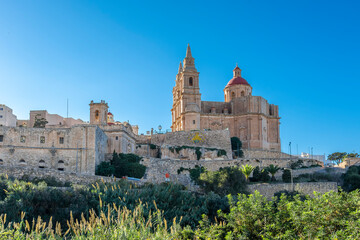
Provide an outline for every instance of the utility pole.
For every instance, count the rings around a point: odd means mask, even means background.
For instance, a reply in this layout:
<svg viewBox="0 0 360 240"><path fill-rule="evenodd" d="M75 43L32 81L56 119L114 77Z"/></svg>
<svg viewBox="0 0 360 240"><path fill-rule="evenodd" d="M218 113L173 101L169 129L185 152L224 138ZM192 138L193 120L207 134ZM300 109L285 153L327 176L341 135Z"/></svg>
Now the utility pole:
<svg viewBox="0 0 360 240"><path fill-rule="evenodd" d="M291 142L289 142L289 147L290 159L291 157Z"/></svg>

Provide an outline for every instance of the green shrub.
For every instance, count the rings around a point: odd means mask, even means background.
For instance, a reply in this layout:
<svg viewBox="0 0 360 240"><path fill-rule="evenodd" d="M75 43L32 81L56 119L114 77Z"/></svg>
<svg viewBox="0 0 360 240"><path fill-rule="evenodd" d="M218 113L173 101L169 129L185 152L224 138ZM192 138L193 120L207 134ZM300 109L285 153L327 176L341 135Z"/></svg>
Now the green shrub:
<svg viewBox="0 0 360 240"><path fill-rule="evenodd" d="M110 165L112 164L108 162L101 162L97 167L95 173L96 175L105 176L113 176L115 172L115 170L114 166Z"/></svg>
<svg viewBox="0 0 360 240"><path fill-rule="evenodd" d="M299 159L295 162L293 162L290 164L290 168L292 169L296 169L301 167L303 163L303 160Z"/></svg>
<svg viewBox="0 0 360 240"><path fill-rule="evenodd" d="M264 182L268 182L272 179L271 178L269 174L269 172L266 168L262 170L261 173L260 181Z"/></svg>
<svg viewBox="0 0 360 240"><path fill-rule="evenodd" d="M343 181L342 187L347 191L352 191L358 189L360 189L360 166L351 166L347 171L342 177Z"/></svg>
<svg viewBox="0 0 360 240"><path fill-rule="evenodd" d="M218 149L217 155L218 157L225 156L227 155L226 151L222 149L220 149L219 151Z"/></svg>
<svg viewBox="0 0 360 240"><path fill-rule="evenodd" d="M218 194L222 196L229 194L247 193L247 185L245 177L241 170L237 167L226 167L215 171L206 171L200 174L200 178L199 178L198 182L203 191L208 192L213 192Z"/></svg>
<svg viewBox="0 0 360 240"><path fill-rule="evenodd" d="M257 182L261 180L261 174L260 167L258 166L254 168L253 172L253 176L250 180L253 182Z"/></svg>
<svg viewBox="0 0 360 240"><path fill-rule="evenodd" d="M142 158L137 155L133 154L123 154L125 153L116 154L114 151L113 156L113 157L111 161L111 164L114 168L114 176L118 178L125 176L138 178L142 178L144 175L146 170L146 166L140 164L140 162Z"/></svg>
<svg viewBox="0 0 360 240"><path fill-rule="evenodd" d="M288 183L292 182L291 181L291 171L288 169L284 169L283 171L282 178L283 182Z"/></svg>
<svg viewBox="0 0 360 240"><path fill-rule="evenodd" d="M153 149L157 149L157 146L153 144L150 144L150 149L155 150Z"/></svg>

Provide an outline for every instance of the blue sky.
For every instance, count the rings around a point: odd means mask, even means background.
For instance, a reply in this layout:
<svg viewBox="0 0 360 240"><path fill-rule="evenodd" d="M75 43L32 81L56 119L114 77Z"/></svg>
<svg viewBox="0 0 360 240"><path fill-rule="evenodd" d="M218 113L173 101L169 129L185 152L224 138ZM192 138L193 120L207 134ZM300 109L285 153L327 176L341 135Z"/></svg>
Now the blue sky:
<svg viewBox="0 0 360 240"><path fill-rule="evenodd" d="M224 101L223 89L232 76L232 71L237 62L242 69L242 75L253 86L253 95L263 96L271 103L280 105L282 150L288 153L288 143L292 141L292 153L306 151L313 146L314 154L328 154L335 151L360 152L360 99L359 95L360 83L360 17L358 13L360 5L359 1L316 1L312 0L290 1L147 1L37 1L10 1L0 0L0 102L10 106L19 119L27 119L30 110L40 109L66 116L66 98L70 104L69 113L71 117L89 120L89 101L107 100L116 120L138 124L142 133L161 124L164 128L170 128L171 122L172 88L174 84L179 62L185 57L186 45L190 43L197 68L200 73L200 90L204 101Z"/></svg>

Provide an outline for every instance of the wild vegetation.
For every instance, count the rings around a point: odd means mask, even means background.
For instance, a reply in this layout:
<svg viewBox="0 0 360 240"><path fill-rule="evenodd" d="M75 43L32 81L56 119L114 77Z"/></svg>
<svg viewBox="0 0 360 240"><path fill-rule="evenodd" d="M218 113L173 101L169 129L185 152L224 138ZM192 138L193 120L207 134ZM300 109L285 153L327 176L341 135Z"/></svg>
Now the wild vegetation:
<svg viewBox="0 0 360 240"><path fill-rule="evenodd" d="M0 239L110 239L360 239L360 194L359 189L360 167L353 166L341 177L345 191L316 194L313 199L294 192L280 192L270 201L257 193L247 194L247 180L242 170L249 172L253 171L253 177L250 181L257 179L271 181L268 168L263 169L246 167L226 167L213 172L198 166L193 169L182 169L178 172L188 170L192 179L201 187L202 193L189 192L181 185L166 183L157 185L149 184L139 185L123 180L110 183L100 182L90 186L81 186L64 184L53 179L35 179L36 183L27 181L10 179L5 177L0 177ZM335 173L324 171L319 179L327 178Z"/></svg>
<svg viewBox="0 0 360 240"><path fill-rule="evenodd" d="M142 158L137 155L133 154L129 154L119 153L114 152L111 162L103 162L99 164L96 170L96 175L105 176L114 176L118 178L124 177L124 176L137 178L141 178L145 175L146 167L140 163Z"/></svg>
<svg viewBox="0 0 360 240"><path fill-rule="evenodd" d="M204 214L201 220L193 227L181 224L185 219L179 215L169 221L165 213L154 203L154 209L148 210L148 202L138 202L129 208L119 197L119 202L107 203L103 195L99 195L99 201L96 209L90 210L88 214L84 214L78 218L69 213L67 227L63 228L52 219L45 222L40 218L34 221L25 218L27 214L20 212L18 221L10 223L3 214L0 218L0 234L3 239L59 239L63 237L74 239L358 239L360 235L360 194L358 190L349 193L343 192L338 193L332 192L321 195L317 195L313 198L306 198L299 196L288 196L284 194L279 198L274 198L270 201L257 193L250 195L241 194L236 197L228 197L229 207L227 211L219 211L217 220L212 221L208 215ZM95 187L96 191L102 188ZM116 196L116 189L108 191L115 191Z"/></svg>

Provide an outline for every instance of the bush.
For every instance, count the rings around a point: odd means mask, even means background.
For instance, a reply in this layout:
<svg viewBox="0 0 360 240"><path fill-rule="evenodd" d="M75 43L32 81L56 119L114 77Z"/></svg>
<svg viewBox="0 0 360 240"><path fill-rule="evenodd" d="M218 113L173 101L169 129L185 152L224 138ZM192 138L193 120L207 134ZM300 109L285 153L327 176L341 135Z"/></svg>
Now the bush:
<svg viewBox="0 0 360 240"><path fill-rule="evenodd" d="M292 169L296 169L301 167L303 163L303 160L299 159L295 162L293 162L290 164L290 168Z"/></svg>
<svg viewBox="0 0 360 240"><path fill-rule="evenodd" d="M115 170L114 166L110 165L112 164L108 162L102 162L97 166L95 174L97 175L104 176L113 176L115 172Z"/></svg>
<svg viewBox="0 0 360 240"><path fill-rule="evenodd" d="M262 170L261 173L260 177L260 181L264 182L268 182L272 179L271 178L267 169L266 168Z"/></svg>
<svg viewBox="0 0 360 240"><path fill-rule="evenodd" d="M344 190L349 192L358 189L360 189L360 166L351 166L343 176L342 175L343 180L343 184L342 186Z"/></svg>
<svg viewBox="0 0 360 240"><path fill-rule="evenodd" d="M251 181L256 182L260 181L261 179L261 174L260 167L258 166L256 167L255 168L253 172L253 178L252 176Z"/></svg>
<svg viewBox="0 0 360 240"><path fill-rule="evenodd" d="M244 175L240 169L236 167L226 167L215 171L206 171L203 173L201 173L198 182L200 186L204 192L213 192L220 195L220 196L224 196L230 194L247 193L247 185L246 180Z"/></svg>
<svg viewBox="0 0 360 240"><path fill-rule="evenodd" d="M292 182L291 181L291 171L288 169L284 169L283 171L282 178L283 182L288 183Z"/></svg>
<svg viewBox="0 0 360 240"><path fill-rule="evenodd" d="M146 166L140 164L140 162L142 158L134 154L122 154L124 153L116 154L114 151L113 156L113 157L111 161L111 164L114 168L114 176L118 178L125 176L138 178L142 178L144 175L146 170Z"/></svg>

